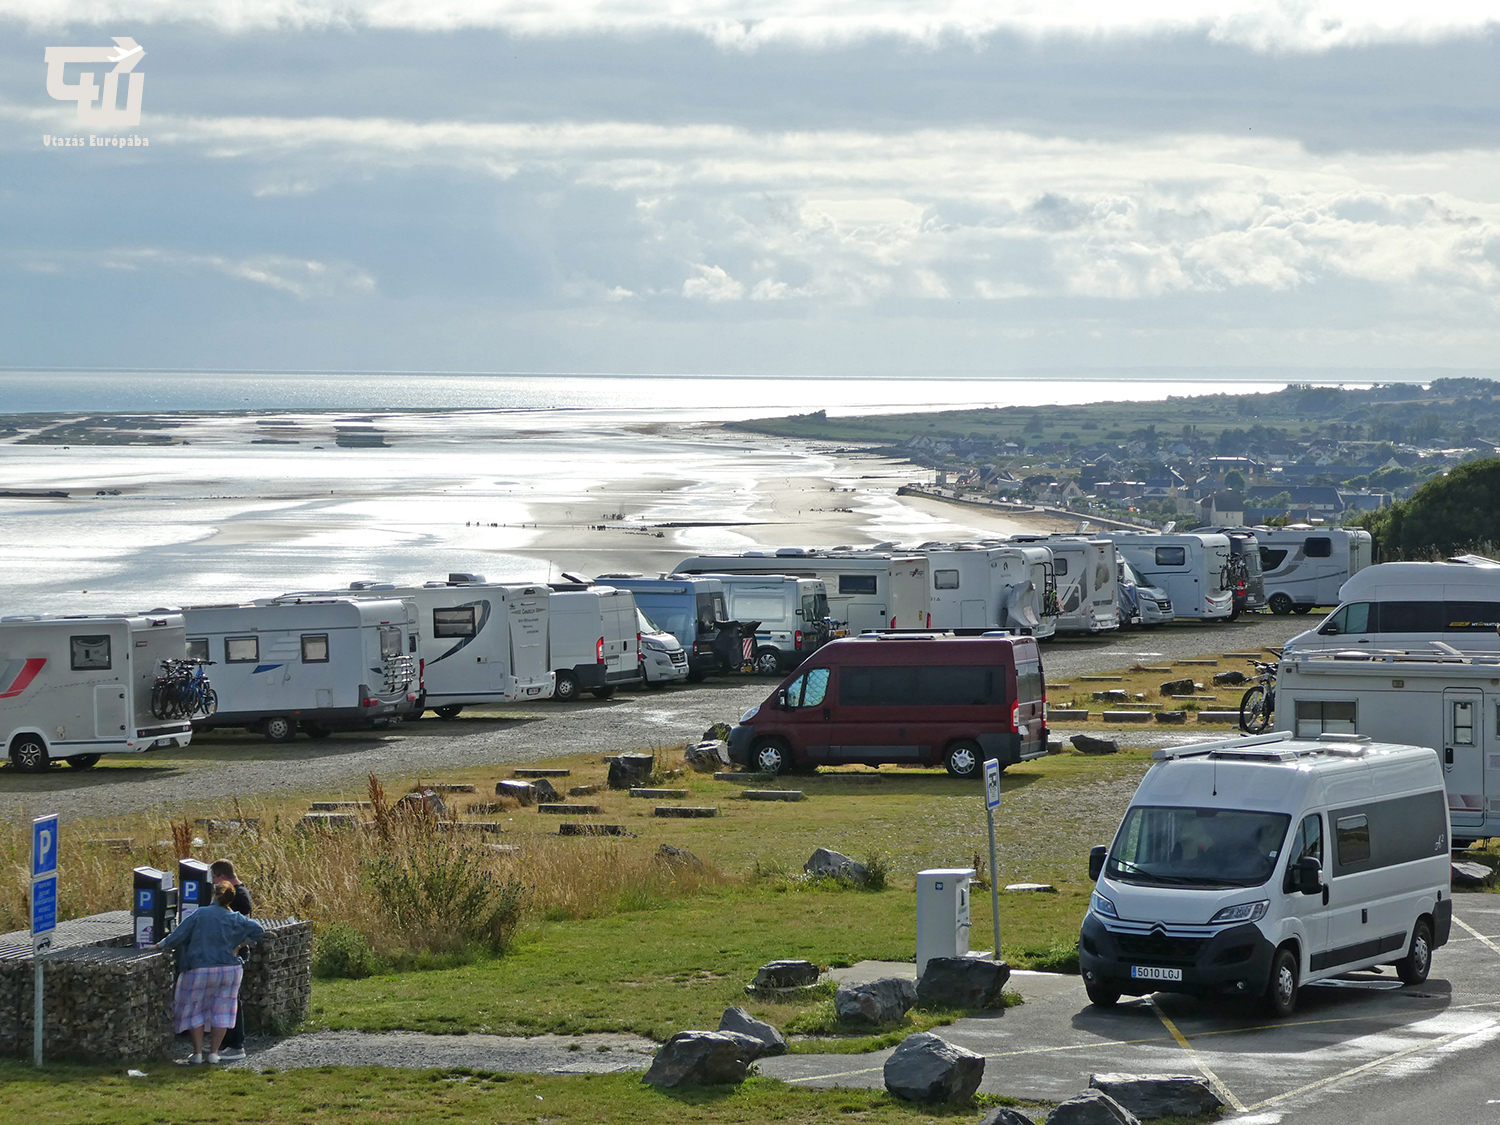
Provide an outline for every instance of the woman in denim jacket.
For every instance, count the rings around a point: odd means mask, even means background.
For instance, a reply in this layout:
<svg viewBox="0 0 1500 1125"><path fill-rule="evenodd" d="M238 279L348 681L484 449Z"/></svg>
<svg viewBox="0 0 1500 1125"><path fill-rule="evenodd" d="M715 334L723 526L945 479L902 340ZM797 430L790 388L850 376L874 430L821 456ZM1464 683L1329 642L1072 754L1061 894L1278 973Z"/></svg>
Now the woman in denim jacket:
<svg viewBox="0 0 1500 1125"><path fill-rule="evenodd" d="M238 995L244 968L234 952L240 945L263 938L265 930L259 923L228 908L235 895L235 888L225 881L214 886L214 903L197 911L153 947L160 949L180 947L178 976L174 1004L174 1031L191 1031L194 1051L189 1062L195 1065L202 1062L205 1029L212 1033L207 1061L211 1064L219 1062L218 1050L227 1031L234 1025Z"/></svg>

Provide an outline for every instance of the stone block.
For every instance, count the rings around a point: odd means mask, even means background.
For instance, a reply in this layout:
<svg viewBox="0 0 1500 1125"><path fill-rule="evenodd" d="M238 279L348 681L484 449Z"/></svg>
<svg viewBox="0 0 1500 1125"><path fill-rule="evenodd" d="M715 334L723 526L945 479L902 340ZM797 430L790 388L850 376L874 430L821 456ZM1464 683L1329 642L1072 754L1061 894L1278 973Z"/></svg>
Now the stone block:
<svg viewBox="0 0 1500 1125"><path fill-rule="evenodd" d="M1115 703L1125 703L1129 701L1129 693L1123 689L1110 689L1091 693L1094 702Z"/></svg>
<svg viewBox="0 0 1500 1125"><path fill-rule="evenodd" d="M357 824L357 818L351 813L333 813L315 812L304 815L298 823L299 830L329 833L340 831L353 831Z"/></svg>
<svg viewBox="0 0 1500 1125"><path fill-rule="evenodd" d="M1224 1104L1205 1077L1198 1075L1165 1075L1157 1074L1135 1075L1119 1073L1098 1073L1091 1075L1089 1086L1107 1095L1142 1121L1168 1117L1196 1118L1217 1112Z"/></svg>
<svg viewBox="0 0 1500 1125"><path fill-rule="evenodd" d="M838 1018L843 1022L878 1026L899 1022L917 1001L916 985L908 979L892 977L857 985L841 984L836 991L835 1008Z"/></svg>
<svg viewBox="0 0 1500 1125"><path fill-rule="evenodd" d="M653 811L653 815L658 818L709 818L717 816L719 809L714 806L656 806Z"/></svg>
<svg viewBox="0 0 1500 1125"><path fill-rule="evenodd" d="M1197 714L1197 723L1228 723L1237 724L1239 720L1238 710L1199 710Z"/></svg>
<svg viewBox="0 0 1500 1125"><path fill-rule="evenodd" d="M513 776L517 778L528 779L567 777L571 775L571 770L566 768L525 767L513 770Z"/></svg>
<svg viewBox="0 0 1500 1125"><path fill-rule="evenodd" d="M685 789L655 788L632 788L629 792L630 798L664 800L684 798L689 795L689 790Z"/></svg>
<svg viewBox="0 0 1500 1125"><path fill-rule="evenodd" d="M1118 753L1119 749L1118 743L1112 739L1099 739L1088 735L1079 734L1070 737L1069 741L1081 753L1094 756Z"/></svg>
<svg viewBox="0 0 1500 1125"><path fill-rule="evenodd" d="M1049 706L1046 712L1047 717L1050 721L1063 722L1086 722L1091 714L1087 709L1065 708L1057 708Z"/></svg>
<svg viewBox="0 0 1500 1125"><path fill-rule="evenodd" d="M1163 711L1155 713L1155 719L1157 723L1178 725L1186 723L1187 712L1178 710L1180 711Z"/></svg>
<svg viewBox="0 0 1500 1125"><path fill-rule="evenodd" d="M558 836L626 836L631 835L623 825L588 823L578 823L564 822L559 825Z"/></svg>
<svg viewBox="0 0 1500 1125"><path fill-rule="evenodd" d="M1213 686L1239 686L1248 682L1249 677L1243 672L1233 669L1215 673L1212 678Z"/></svg>
<svg viewBox="0 0 1500 1125"><path fill-rule="evenodd" d="M584 784L575 786L569 788L568 792L568 796L575 797L589 796L600 792L602 787L598 784Z"/></svg>
<svg viewBox="0 0 1500 1125"><path fill-rule="evenodd" d="M805 960L789 959L769 962L759 968L752 982L752 987L761 988L788 988L809 986L817 983L820 975L817 966Z"/></svg>
<svg viewBox="0 0 1500 1125"><path fill-rule="evenodd" d="M568 803L544 803L536 806L539 813L544 814L569 815L599 815L602 811L600 806L592 804Z"/></svg>
<svg viewBox="0 0 1500 1125"><path fill-rule="evenodd" d="M756 801L783 802L796 802L804 800L804 795L803 791L787 790L746 790L741 793L741 799Z"/></svg>
<svg viewBox="0 0 1500 1125"><path fill-rule="evenodd" d="M766 1057L787 1054L788 1046L780 1031L772 1025L750 1015L744 1008L732 1007L725 1010L721 1018L718 1030L722 1032L730 1032L758 1039L763 1044L759 1055Z"/></svg>
<svg viewBox="0 0 1500 1125"><path fill-rule="evenodd" d="M907 1036L887 1060L883 1067L884 1084L891 1094L905 1100L923 1103L936 1103L967 1100L976 1092L983 1077L985 1060L983 1056L947 1042L934 1034L923 1032Z"/></svg>
<svg viewBox="0 0 1500 1125"><path fill-rule="evenodd" d="M1168 680L1159 685L1159 694L1166 696L1176 696L1192 694L1195 690L1195 682L1190 678Z"/></svg>
<svg viewBox="0 0 1500 1125"><path fill-rule="evenodd" d="M622 754L607 758L608 770L607 783L610 789L626 790L648 784L654 769L654 754Z"/></svg>
<svg viewBox="0 0 1500 1125"><path fill-rule="evenodd" d="M744 1079L754 1055L747 1047L745 1040L752 1037L723 1032L685 1031L672 1036L657 1053L641 1082L664 1088L685 1086L722 1085L738 1084Z"/></svg>
<svg viewBox="0 0 1500 1125"><path fill-rule="evenodd" d="M1003 1007L1002 992L1012 970L1007 963L972 957L935 957L928 960L917 983L917 1003L925 1009L993 1010Z"/></svg>
<svg viewBox="0 0 1500 1125"><path fill-rule="evenodd" d="M1113 723L1150 723L1154 712L1146 710L1107 710L1102 713L1103 721Z"/></svg>

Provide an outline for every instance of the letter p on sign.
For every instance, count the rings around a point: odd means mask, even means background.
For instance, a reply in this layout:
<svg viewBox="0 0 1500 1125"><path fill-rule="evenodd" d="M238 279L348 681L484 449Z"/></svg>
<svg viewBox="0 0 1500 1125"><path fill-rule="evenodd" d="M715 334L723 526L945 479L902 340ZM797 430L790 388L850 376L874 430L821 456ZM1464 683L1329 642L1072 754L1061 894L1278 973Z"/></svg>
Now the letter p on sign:
<svg viewBox="0 0 1500 1125"><path fill-rule="evenodd" d="M33 822L32 879L36 879L56 873L58 866L58 815L53 815L36 818Z"/></svg>

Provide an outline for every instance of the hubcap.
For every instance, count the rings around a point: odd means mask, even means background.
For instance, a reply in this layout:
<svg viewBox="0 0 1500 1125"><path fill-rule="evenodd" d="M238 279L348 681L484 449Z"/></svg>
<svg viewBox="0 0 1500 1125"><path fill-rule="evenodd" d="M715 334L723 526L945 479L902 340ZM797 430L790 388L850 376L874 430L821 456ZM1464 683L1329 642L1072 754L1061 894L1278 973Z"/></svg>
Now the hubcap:
<svg viewBox="0 0 1500 1125"><path fill-rule="evenodd" d="M961 749L954 752L951 758L953 767L956 772L967 774L974 769L975 762L972 752L966 749Z"/></svg>
<svg viewBox="0 0 1500 1125"><path fill-rule="evenodd" d="M42 747L37 743L30 741L25 741L18 746L16 752L16 760L18 767L29 770L36 768L42 759Z"/></svg>
<svg viewBox="0 0 1500 1125"><path fill-rule="evenodd" d="M1283 1005L1290 1003L1294 987L1294 978L1289 968L1283 968L1278 977L1278 998Z"/></svg>
<svg viewBox="0 0 1500 1125"><path fill-rule="evenodd" d="M1430 954L1429 948L1425 938L1419 937L1413 948L1413 963L1418 972L1425 972Z"/></svg>
<svg viewBox="0 0 1500 1125"><path fill-rule="evenodd" d="M758 763L762 772L776 773L780 771L783 763L783 757L780 751L772 746L761 749L758 755Z"/></svg>

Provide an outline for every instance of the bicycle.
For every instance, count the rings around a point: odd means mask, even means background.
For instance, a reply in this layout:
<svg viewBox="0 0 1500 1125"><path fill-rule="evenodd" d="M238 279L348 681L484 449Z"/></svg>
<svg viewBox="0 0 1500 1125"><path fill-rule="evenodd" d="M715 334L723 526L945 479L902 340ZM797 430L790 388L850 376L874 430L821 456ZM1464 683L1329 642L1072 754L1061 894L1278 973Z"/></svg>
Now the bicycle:
<svg viewBox="0 0 1500 1125"><path fill-rule="evenodd" d="M1278 663L1250 659L1256 670L1256 682L1243 695L1239 710L1239 724L1242 731L1253 734L1263 733L1271 724L1275 702L1275 691Z"/></svg>
<svg viewBox="0 0 1500 1125"><path fill-rule="evenodd" d="M218 698L204 672L204 666L215 662L209 661L163 659L163 670L153 682L150 704L152 715L159 719L180 719L211 715L217 710Z"/></svg>

